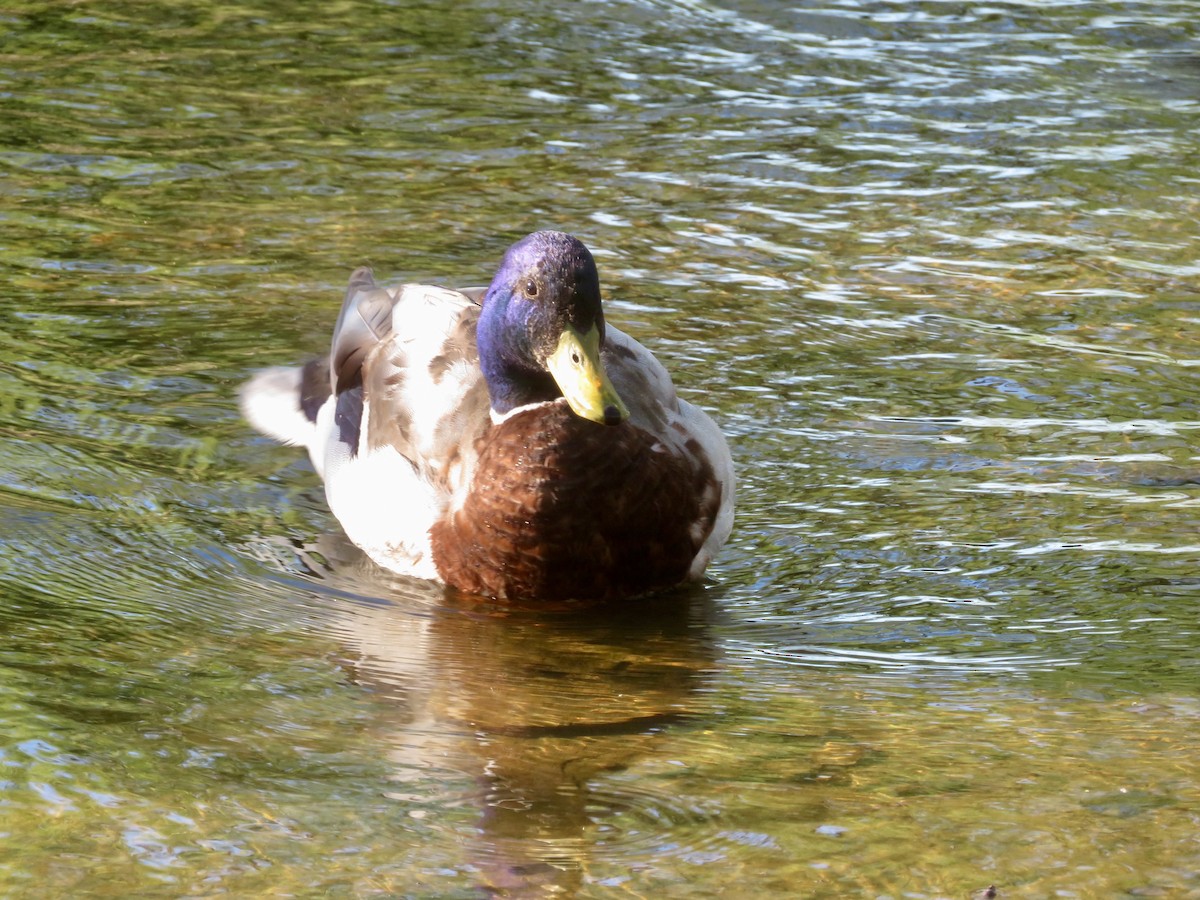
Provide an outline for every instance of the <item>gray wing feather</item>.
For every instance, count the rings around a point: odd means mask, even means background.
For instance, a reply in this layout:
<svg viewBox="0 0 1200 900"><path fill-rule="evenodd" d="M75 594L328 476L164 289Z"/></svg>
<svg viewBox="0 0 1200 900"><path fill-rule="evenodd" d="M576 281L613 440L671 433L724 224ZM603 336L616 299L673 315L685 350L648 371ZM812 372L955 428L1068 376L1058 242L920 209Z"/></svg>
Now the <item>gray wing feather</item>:
<svg viewBox="0 0 1200 900"><path fill-rule="evenodd" d="M345 299L334 332L330 358L330 372L334 393L339 394L362 384L362 364L376 346L390 336L392 311L395 301L394 293L376 286L371 268L361 267L352 274Z"/></svg>

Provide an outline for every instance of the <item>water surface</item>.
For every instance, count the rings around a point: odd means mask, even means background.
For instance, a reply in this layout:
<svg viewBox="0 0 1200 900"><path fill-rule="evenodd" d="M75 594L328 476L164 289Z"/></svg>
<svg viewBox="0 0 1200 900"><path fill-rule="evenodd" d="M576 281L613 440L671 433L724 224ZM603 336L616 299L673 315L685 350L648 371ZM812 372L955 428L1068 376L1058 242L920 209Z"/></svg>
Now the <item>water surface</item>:
<svg viewBox="0 0 1200 900"><path fill-rule="evenodd" d="M10 3L0 15L0 267L7 290L0 344L0 888L2 896L203 896L966 897L995 883L1002 897L1200 897L1200 468L1195 407L1200 11L1195 3L691 2L338 3L298 15L291 4ZM254 369L322 352L350 270L368 262L382 279L484 284L509 242L538 227L577 232L596 253L612 321L648 344L729 434L741 482L738 526L703 588L623 611L541 614L448 598L434 586L381 574L342 540L307 461L253 434L236 414L235 389Z"/></svg>

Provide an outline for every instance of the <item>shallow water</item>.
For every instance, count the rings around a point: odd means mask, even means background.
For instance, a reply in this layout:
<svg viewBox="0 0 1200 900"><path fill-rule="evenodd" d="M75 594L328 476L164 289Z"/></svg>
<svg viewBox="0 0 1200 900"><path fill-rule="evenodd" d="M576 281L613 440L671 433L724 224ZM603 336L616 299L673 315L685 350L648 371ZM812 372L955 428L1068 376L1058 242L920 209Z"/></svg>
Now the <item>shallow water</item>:
<svg viewBox="0 0 1200 900"><path fill-rule="evenodd" d="M1200 7L1195 3L693 2L343 3L298 17L292 4L8 4L0 14L0 264L6 288L0 356L0 896L199 896L966 897L995 883L1002 897L1200 897L1200 461L1195 452L1197 158ZM236 413L235 390L253 369L321 351L351 268L370 262L380 277L481 284L512 239L542 226L577 232L597 254L611 319L648 344L729 433L741 481L738 526L703 589L623 612L541 614L446 599L435 586L383 575L343 542L306 460L253 434Z"/></svg>

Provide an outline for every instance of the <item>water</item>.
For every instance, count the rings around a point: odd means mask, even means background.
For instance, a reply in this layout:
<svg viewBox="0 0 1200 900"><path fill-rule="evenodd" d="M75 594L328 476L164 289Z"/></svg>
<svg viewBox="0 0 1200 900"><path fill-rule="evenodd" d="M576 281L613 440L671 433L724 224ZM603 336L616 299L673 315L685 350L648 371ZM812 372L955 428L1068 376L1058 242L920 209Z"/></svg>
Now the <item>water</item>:
<svg viewBox="0 0 1200 900"><path fill-rule="evenodd" d="M0 266L6 287L0 355L0 896L193 896L966 897L995 883L1002 897L1200 897L1200 657L1196 416L1198 39L1197 3L677 2L452 4L343 2L305 12L267 0L236 4L8 4L0 14ZM709 409L730 435L741 482L737 529L703 589L623 612L540 613L447 599L434 586L383 575L343 542L306 461L255 436L236 416L235 387L257 366L299 360L324 346L350 269L369 262L381 277L482 284L511 239L543 226L578 232L596 253L612 319L656 350L687 397Z"/></svg>

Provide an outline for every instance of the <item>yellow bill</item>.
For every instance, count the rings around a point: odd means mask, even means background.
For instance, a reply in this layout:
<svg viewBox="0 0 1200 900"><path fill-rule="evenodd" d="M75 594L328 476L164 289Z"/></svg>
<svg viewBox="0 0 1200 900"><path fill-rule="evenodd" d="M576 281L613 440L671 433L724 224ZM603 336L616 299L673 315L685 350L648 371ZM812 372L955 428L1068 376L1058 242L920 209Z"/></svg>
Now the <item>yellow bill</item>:
<svg viewBox="0 0 1200 900"><path fill-rule="evenodd" d="M599 329L594 326L583 335L569 325L561 335L557 347L547 360L547 366L572 410L581 417L600 423L615 425L628 418L629 412L604 370L600 355Z"/></svg>

